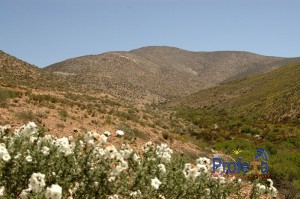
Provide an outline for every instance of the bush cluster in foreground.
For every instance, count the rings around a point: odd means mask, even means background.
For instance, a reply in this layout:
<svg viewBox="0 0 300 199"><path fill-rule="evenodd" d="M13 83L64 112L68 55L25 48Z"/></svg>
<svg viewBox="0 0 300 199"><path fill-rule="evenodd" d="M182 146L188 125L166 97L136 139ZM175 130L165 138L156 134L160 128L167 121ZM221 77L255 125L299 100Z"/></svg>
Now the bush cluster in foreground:
<svg viewBox="0 0 300 199"><path fill-rule="evenodd" d="M211 175L211 166L210 159L201 156L194 164L185 162L181 156L174 153L166 144L156 145L149 142L140 149L133 149L129 144L123 144L118 148L108 142L109 132L100 133L94 132L59 138L46 134L33 123L31 122L12 132L8 126L0 126L0 196L4 198L45 198L50 199L71 198L107 198L111 199L134 198L189 198L217 198L240 197L243 182L239 179L226 179L221 172ZM253 187L252 196L257 197L267 192L274 194L270 187L259 184ZM121 138L125 133L119 130L115 133Z"/></svg>

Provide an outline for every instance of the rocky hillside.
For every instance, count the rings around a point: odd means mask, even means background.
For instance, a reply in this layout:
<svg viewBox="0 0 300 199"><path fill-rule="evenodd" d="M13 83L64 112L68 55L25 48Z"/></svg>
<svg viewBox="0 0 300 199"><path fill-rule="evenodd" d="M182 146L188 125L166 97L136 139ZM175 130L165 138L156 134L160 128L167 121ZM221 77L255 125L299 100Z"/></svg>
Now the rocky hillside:
<svg viewBox="0 0 300 199"><path fill-rule="evenodd" d="M16 58L0 50L0 81L3 83L9 84L13 84L19 82L25 84L30 82L38 76L38 68L34 66Z"/></svg>
<svg viewBox="0 0 300 199"><path fill-rule="evenodd" d="M108 94L107 92L96 92L88 87L82 86L76 83L68 80L65 75L61 76L43 70L20 60L8 54L1 52L0 69L0 107L0 125L10 124L14 128L22 125L27 122L32 121L44 128L47 133L50 132L54 135L62 136L71 135L79 132L84 133L88 130L94 130L99 132L103 132L107 130L114 132L119 129L126 132L124 139L129 142L140 145L150 140L158 143L163 142L167 142L177 150L188 153L192 155L199 152L198 147L187 142L183 143L177 136L169 133L170 129L170 125L168 122L169 114L161 110L155 110L151 107L129 102L123 98L117 98Z"/></svg>
<svg viewBox="0 0 300 199"><path fill-rule="evenodd" d="M254 115L259 116L260 120L267 120L271 122L281 122L293 120L299 120L300 116L300 65L298 60L298 62L281 67L268 73L232 82L216 87L198 92L174 101L172 102L178 106L181 106L193 108L203 108L214 107L214 109L226 109L235 114L240 116L246 113L248 114L243 117L250 117L250 113Z"/></svg>
<svg viewBox="0 0 300 199"><path fill-rule="evenodd" d="M69 81L74 81L80 84L85 84L102 91L107 91L111 94L125 98L134 99L142 99L151 102L179 96L187 95L205 88L212 87L222 82L272 70L278 67L289 59L263 56L245 52L193 52L171 47L145 47L127 52L111 52L98 55L92 55L79 57L66 60L46 67L45 70L51 71L68 77Z"/></svg>

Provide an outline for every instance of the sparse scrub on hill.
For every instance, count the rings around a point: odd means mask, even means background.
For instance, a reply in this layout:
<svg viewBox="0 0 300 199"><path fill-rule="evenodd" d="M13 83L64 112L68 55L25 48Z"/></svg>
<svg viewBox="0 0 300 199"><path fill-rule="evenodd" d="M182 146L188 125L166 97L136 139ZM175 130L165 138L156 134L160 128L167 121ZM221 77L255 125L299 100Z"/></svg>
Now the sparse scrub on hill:
<svg viewBox="0 0 300 199"><path fill-rule="evenodd" d="M112 117L109 115L108 114L105 118L104 125L109 125L113 124Z"/></svg>
<svg viewBox="0 0 300 199"><path fill-rule="evenodd" d="M18 112L15 113L16 117L25 123L31 121L36 121L37 117L36 118L36 114L32 113L34 112L30 110L26 111L22 111Z"/></svg>
<svg viewBox="0 0 300 199"><path fill-rule="evenodd" d="M121 111L116 110L112 112L112 114L123 119L124 120L128 120L133 121L137 123L138 123L140 118L139 117L138 115L137 115L133 112L129 110L127 113L122 111Z"/></svg>
<svg viewBox="0 0 300 199"><path fill-rule="evenodd" d="M76 94L68 92L64 94L64 97L70 99L74 101L82 101L84 98L84 96L79 94Z"/></svg>
<svg viewBox="0 0 300 199"><path fill-rule="evenodd" d="M36 112L36 116L42 119L44 119L48 118L48 116L49 112L47 111L43 111L41 110Z"/></svg>
<svg viewBox="0 0 300 199"><path fill-rule="evenodd" d="M249 126L245 125L243 126L242 126L240 131L243 133L249 134L252 135L259 135L262 133L257 129L252 128Z"/></svg>
<svg viewBox="0 0 300 199"><path fill-rule="evenodd" d="M106 97L107 98L102 99L102 103L106 105L115 106L120 106L122 105L117 102L113 101Z"/></svg>
<svg viewBox="0 0 300 199"><path fill-rule="evenodd" d="M165 131L162 132L162 137L166 140L170 141L172 144L174 140L174 137L172 133Z"/></svg>
<svg viewBox="0 0 300 199"><path fill-rule="evenodd" d="M145 140L149 139L149 136L145 133L136 128L133 128L128 125L123 123L119 125L119 129L120 129L126 132L126 134L124 136L125 139L130 140L132 140L130 141L137 139L135 138L139 138Z"/></svg>
<svg viewBox="0 0 300 199"><path fill-rule="evenodd" d="M69 116L68 112L66 111L68 110L62 109L60 110L59 111L59 116L61 120L66 121Z"/></svg>
<svg viewBox="0 0 300 199"><path fill-rule="evenodd" d="M197 144L196 140L192 142L201 147L201 143L212 144L216 149L223 150L228 153L232 153L232 150L239 148L244 151L241 156L250 158L251 151L258 147L262 147L267 150L270 155L270 175L273 176L276 183L283 193L290 198L295 198L300 194L299 183L300 176L297 170L299 164L294 154L299 154L300 142L300 130L298 126L293 124L289 121L276 122L274 123L264 120L262 120L258 117L252 117L253 111L246 112L240 117L235 116L241 114L238 109L224 118L222 113L216 107L211 109L203 108L198 109L186 108L177 109L177 117L184 119L194 125L190 125L186 132L194 138L200 139ZM202 125L205 123L210 124L217 123L221 132L214 133L214 129L210 128L211 125ZM289 165L287 169L284 165Z"/></svg>
<svg viewBox="0 0 300 199"><path fill-rule="evenodd" d="M57 128L64 129L66 126L62 123L57 123L56 126Z"/></svg>
<svg viewBox="0 0 300 199"><path fill-rule="evenodd" d="M17 91L13 90L5 89L0 88L0 107L8 107L8 101L9 99L20 98L24 95L23 94L21 91Z"/></svg>

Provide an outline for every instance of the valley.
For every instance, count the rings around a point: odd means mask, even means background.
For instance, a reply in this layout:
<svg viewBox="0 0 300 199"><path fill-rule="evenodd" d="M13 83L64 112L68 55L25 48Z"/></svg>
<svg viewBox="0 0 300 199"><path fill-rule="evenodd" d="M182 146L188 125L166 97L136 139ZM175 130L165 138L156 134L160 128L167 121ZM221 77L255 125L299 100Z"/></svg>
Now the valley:
<svg viewBox="0 0 300 199"><path fill-rule="evenodd" d="M223 151L228 154L237 149L242 150L241 155L249 159L257 147L264 147L270 154L270 174L281 193L289 198L296 197L300 189L299 163L300 133L300 58L290 58L269 57L246 52L225 51L215 52L193 52L171 47L146 47L126 52L110 52L98 55L90 55L69 59L41 69L0 51L0 125L10 124L14 129L32 121L55 136L68 136L93 130L100 132L108 131L113 132L119 129L125 132L124 140L137 148L149 141L157 144L166 143L176 151L185 155L187 159L194 159L202 155L212 155L211 149ZM111 136L112 142L121 146L118 136Z"/></svg>

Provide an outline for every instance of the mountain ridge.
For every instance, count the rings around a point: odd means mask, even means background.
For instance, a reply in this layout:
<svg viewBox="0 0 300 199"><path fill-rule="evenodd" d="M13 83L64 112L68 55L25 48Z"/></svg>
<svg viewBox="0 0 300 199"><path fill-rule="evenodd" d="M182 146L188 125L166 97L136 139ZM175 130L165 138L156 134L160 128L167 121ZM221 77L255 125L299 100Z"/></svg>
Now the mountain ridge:
<svg viewBox="0 0 300 199"><path fill-rule="evenodd" d="M107 90L110 94L131 99L140 99L152 102L157 100L160 101L176 97L190 94L206 88L212 87L230 79L234 80L245 76L249 76L270 71L282 65L282 62L289 62L287 58L264 56L242 51L193 52L173 47L161 46L153 46L149 47L144 47L128 51L115 51L94 55L81 56L73 58L47 66L44 70L59 73L73 74L69 81L76 81L94 88L101 90Z"/></svg>

